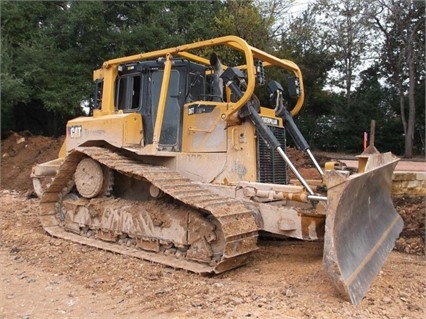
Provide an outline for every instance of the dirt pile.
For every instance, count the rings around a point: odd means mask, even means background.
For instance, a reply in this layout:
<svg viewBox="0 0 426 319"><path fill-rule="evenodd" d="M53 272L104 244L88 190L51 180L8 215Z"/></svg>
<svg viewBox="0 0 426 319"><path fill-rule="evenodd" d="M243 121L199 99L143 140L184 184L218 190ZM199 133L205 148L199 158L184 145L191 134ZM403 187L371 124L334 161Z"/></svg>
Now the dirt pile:
<svg viewBox="0 0 426 319"><path fill-rule="evenodd" d="M33 136L29 133L13 133L1 141L1 165L0 188L5 189L11 189L23 192L32 191L32 183L30 177L31 170L33 165L56 159L65 137L55 138L40 136Z"/></svg>
<svg viewBox="0 0 426 319"><path fill-rule="evenodd" d="M425 255L425 198L417 196L415 197L394 197L393 200L396 209L403 219L404 221L404 228L399 238L396 243L395 249L407 253L421 255Z"/></svg>
<svg viewBox="0 0 426 319"><path fill-rule="evenodd" d="M293 165L298 169L300 174L307 180L314 179L320 179L320 175L310 158L303 152L296 149L292 147L287 147L286 152ZM323 165L329 158L322 156L316 156L316 159L323 168ZM288 173L291 180L296 178L293 172L289 168Z"/></svg>

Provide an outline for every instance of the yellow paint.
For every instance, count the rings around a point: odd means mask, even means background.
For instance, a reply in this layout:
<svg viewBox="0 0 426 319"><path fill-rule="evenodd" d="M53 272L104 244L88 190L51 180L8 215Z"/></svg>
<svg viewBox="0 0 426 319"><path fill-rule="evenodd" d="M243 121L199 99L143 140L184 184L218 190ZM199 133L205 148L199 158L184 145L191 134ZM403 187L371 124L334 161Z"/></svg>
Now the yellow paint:
<svg viewBox="0 0 426 319"><path fill-rule="evenodd" d="M203 102L201 103L194 103L186 104L184 108L183 120L182 149L183 152L225 152L227 146L226 129L225 131L226 123L221 117L221 115L226 108L223 104L219 104L216 102ZM213 112L197 114L195 110L200 107L203 107L204 105L214 107Z"/></svg>
<svg viewBox="0 0 426 319"><path fill-rule="evenodd" d="M233 183L241 180L256 181L256 132L251 122L238 118L238 112L254 94L256 78L255 58L263 61L264 67L281 68L291 73L299 79L301 93L291 113L295 116L303 104L304 96L302 75L297 65L290 61L273 56L251 46L244 40L235 36L226 36L208 40L196 42L175 47L113 59L105 62L101 68L93 72L93 80L103 80L102 104L101 108L93 111L93 117L83 117L70 121L67 126L68 135L65 143L67 151L85 143L95 141L104 141L117 147L130 148L138 154L143 155L181 158L173 164L179 170L186 170L189 175L205 174L201 179L210 179L218 183ZM246 73L247 86L241 99L232 103L230 90L225 86L225 101L219 102L198 101L184 105L182 117L183 125L182 130L181 153L173 152L159 151L158 146L161 135L172 67L172 59L179 57L208 66L210 61L205 56L197 55L197 52L211 52L219 46L236 51L243 56L243 64L235 66ZM138 113L124 113L115 107L115 91L119 65L133 62L153 60L159 58L165 59L161 91L153 133L153 144L143 145L142 116ZM273 109L261 107L260 114L268 124L283 127L282 118L276 118ZM199 105L213 105L214 109L210 112L191 113L190 108ZM218 168L202 174L203 168L213 165ZM202 165L194 165L195 160L191 155L197 155L197 161ZM230 66L222 65L224 70ZM186 159L191 165L184 164Z"/></svg>
<svg viewBox="0 0 426 319"><path fill-rule="evenodd" d="M69 151L85 143L92 141L99 142L103 141L117 147L136 147L140 146L143 139L142 128L142 119L140 114L134 113L124 114L106 115L99 117L80 117L72 120L67 123L66 142L66 150Z"/></svg>

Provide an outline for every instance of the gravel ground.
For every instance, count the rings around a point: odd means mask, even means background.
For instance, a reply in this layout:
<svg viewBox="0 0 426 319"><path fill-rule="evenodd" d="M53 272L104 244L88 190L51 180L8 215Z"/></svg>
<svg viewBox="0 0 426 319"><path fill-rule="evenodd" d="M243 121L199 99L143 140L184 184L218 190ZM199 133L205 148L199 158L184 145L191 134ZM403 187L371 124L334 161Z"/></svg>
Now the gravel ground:
<svg viewBox="0 0 426 319"><path fill-rule="evenodd" d="M30 197L31 182L28 177L32 165L54 158L63 140L14 134L2 142L1 186L0 193L0 318L172 318L361 318L426 318L426 263L424 255L424 198L414 197L394 198L395 206L405 221L405 228L395 247L400 251L393 251L363 300L358 306L354 306L340 296L332 285L322 268L322 242L281 241L263 240L259 242L259 250L253 253L247 265L214 277L205 277L140 260L72 243L48 236L43 230L37 218L38 200ZM304 165L301 158L298 165Z"/></svg>
<svg viewBox="0 0 426 319"><path fill-rule="evenodd" d="M3 190L0 195L0 318L129 318L337 318L424 318L426 286L426 263L424 257L393 251L364 299L357 307L341 298L322 269L322 244L315 242L283 241L261 241L257 252L253 253L248 265L211 278L165 267L148 262L68 242L48 236L41 227L36 216L38 200L13 191Z"/></svg>

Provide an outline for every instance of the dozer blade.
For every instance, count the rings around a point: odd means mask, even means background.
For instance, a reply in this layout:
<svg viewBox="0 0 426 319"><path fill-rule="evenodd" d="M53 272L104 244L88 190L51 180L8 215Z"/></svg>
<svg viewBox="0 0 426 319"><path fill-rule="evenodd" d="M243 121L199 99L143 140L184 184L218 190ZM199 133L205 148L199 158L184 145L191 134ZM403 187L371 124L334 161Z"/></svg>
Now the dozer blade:
<svg viewBox="0 0 426 319"><path fill-rule="evenodd" d="M327 272L340 292L354 304L358 304L362 300L375 277L377 275L394 246L395 242L403 228L403 222L393 205L391 197L392 175L398 159L390 153L369 155L365 167L365 172L352 175L348 179L339 178L337 172L329 172L328 178L331 182L328 189L328 208L326 220L326 230L325 234L323 263Z"/></svg>

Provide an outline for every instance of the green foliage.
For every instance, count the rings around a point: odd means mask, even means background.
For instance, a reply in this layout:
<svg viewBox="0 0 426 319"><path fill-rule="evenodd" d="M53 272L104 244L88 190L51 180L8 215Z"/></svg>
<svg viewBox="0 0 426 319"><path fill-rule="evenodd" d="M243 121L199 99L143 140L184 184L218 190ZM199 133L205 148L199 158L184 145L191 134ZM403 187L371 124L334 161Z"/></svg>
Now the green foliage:
<svg viewBox="0 0 426 319"><path fill-rule="evenodd" d="M369 45L368 40L375 15L368 17L368 7L356 1L318 0L316 5L288 21L283 21L290 0L157 1L17 1L5 0L1 2L1 129L16 129L27 122L21 118L45 111L50 116L38 116L37 131L51 134L64 126L63 122L82 113L81 102L91 102L93 92L92 71L100 67L104 61L117 57L145 52L225 35L238 35L252 45L282 58L294 61L302 70L305 91L305 105L295 120L313 148L322 148L361 152L363 132L369 130L371 119L376 120L376 146L381 150L402 154L404 150L404 129L401 123L402 114L408 116L408 111L401 114L400 95L405 105L415 105L407 93L413 86L416 109L414 127L414 152L424 152L425 113L424 20L424 2L385 0L374 0L368 5L378 9L371 12L388 12L376 8L395 8L393 13L380 18L390 37L374 52L382 54L381 63L361 73L357 71ZM413 30L411 44L415 67L414 84L408 85L408 68L403 60L408 53L403 35L409 35L409 30ZM327 87L331 72L337 68L343 76L339 83L346 90L339 94ZM288 74L276 69L266 69L267 80L275 79L286 87ZM241 56L224 51L217 52L221 60L228 65L240 64ZM256 92L264 105L269 104L265 87L259 87ZM389 86L383 86L379 80L385 75ZM287 97L290 109L294 102ZM409 15L403 15L410 8Z"/></svg>
<svg viewBox="0 0 426 319"><path fill-rule="evenodd" d="M1 1L1 22L2 34L1 45L2 66L1 70L2 92L1 98L2 108L2 129L13 129L18 119L13 117L13 109L19 105L36 106L61 118L71 118L81 114L81 102L91 100L93 91L92 80L92 71L101 66L104 61L117 57L149 51L193 41L217 36L214 20L215 15L223 5L221 2L189 1L137 1L133 2L111 1L95 1L29 2Z"/></svg>
<svg viewBox="0 0 426 319"><path fill-rule="evenodd" d="M12 53L9 47L8 49L7 43L3 37L1 40L1 60L2 64L0 76L1 90L1 116L2 120L6 124L2 129L12 129L11 125L12 111L11 106L21 101L28 101L30 92L29 93L28 87L25 86L23 78L18 76L13 73Z"/></svg>
<svg viewBox="0 0 426 319"><path fill-rule="evenodd" d="M389 150L397 154L403 154L406 141L401 120L397 82L390 82L392 86L383 86L383 70L392 71L387 73L393 77L398 75L398 70L406 72L402 85L404 105L409 105L408 67L401 60L395 59L408 53L407 45L397 46L402 43L397 35L387 37L391 45L379 47L371 48L372 24L369 9L373 7L377 8L381 5L394 6L401 12L403 6L407 11L411 0L401 2L392 0L374 1L367 6L352 0L340 2L332 0L318 0L312 10L308 9L300 16L291 20L279 46L281 55L295 61L300 67L304 76L306 99L305 105L297 119L302 131L312 147L354 152L362 152L363 132L369 130L371 120L376 120L376 146L383 151ZM415 53L423 58L415 58L416 69L415 80L415 105L425 106L424 97L424 27L415 34L417 40L411 44L416 48ZM424 152L424 107L416 109L414 138L415 152ZM381 48L394 59L389 62L384 57L381 61L376 60L377 65L358 74L357 68L365 67L362 57L377 58ZM325 86L331 70L335 73L340 70L342 74L337 86L346 89L340 94L334 93L338 90L326 91ZM401 26L410 21L414 24L424 23L424 18L405 21L402 15L393 15L394 21L389 20L387 25L397 24ZM403 27L393 31L408 34ZM376 17L378 12L383 12L383 9L370 12ZM424 7L424 3L414 2L415 6ZM408 111L404 115L408 119Z"/></svg>
<svg viewBox="0 0 426 319"><path fill-rule="evenodd" d="M319 148L329 144L331 128L330 125L334 110L337 106L335 94L323 89L326 84L328 73L334 65L334 56L323 49L325 45L324 40L317 36L320 32L318 23L314 12L308 8L303 14L289 21L286 27L288 31L282 34L278 44L279 49L276 54L281 57L294 61L300 68L302 72L304 85L305 101L304 105L296 120L307 141L310 143L312 148ZM277 73L274 77L284 84L287 82L286 75Z"/></svg>
<svg viewBox="0 0 426 319"><path fill-rule="evenodd" d="M230 35L238 36L244 39L253 46L266 51L270 47L271 43L270 33L273 21L272 19L267 19L261 15L253 0L228 0L215 18L215 22L217 34L221 36Z"/></svg>

